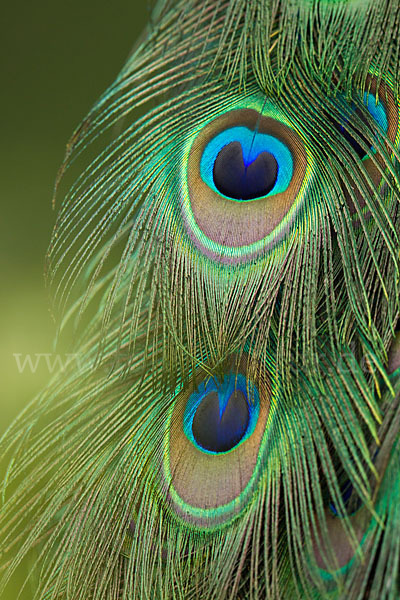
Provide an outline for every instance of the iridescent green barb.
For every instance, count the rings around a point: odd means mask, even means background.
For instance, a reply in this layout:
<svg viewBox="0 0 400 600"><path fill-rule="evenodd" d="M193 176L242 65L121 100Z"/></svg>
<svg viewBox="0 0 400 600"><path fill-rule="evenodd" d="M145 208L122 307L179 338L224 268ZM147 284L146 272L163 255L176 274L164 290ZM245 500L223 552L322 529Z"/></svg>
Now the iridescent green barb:
<svg viewBox="0 0 400 600"><path fill-rule="evenodd" d="M399 349L400 195L399 175L400 101L398 92L400 7L398 2L290 0L158 0L148 28L113 85L104 94L72 137L55 187L60 197L69 170L78 169L78 178L64 194L48 254L47 273L61 330L75 330L78 361L57 377L9 429L2 441L1 451L6 467L1 515L3 591L21 562L32 561L33 598L49 600L237 599L394 600L400 595L400 353Z"/></svg>
<svg viewBox="0 0 400 600"><path fill-rule="evenodd" d="M396 42L399 34L400 19L399 6L396 0L377 2L370 0L280 0L253 2L237 0L229 2L222 38L230 47L224 63L228 77L234 77L238 69L244 84L250 72L254 73L262 89L273 95L284 87L286 79L295 64L300 64L308 77L316 80L321 87L328 91L344 89L348 97L352 95L354 88L364 89L369 71L375 67L379 72L378 78L389 72L394 73L397 87L399 67L399 48ZM236 36L239 43L233 43Z"/></svg>

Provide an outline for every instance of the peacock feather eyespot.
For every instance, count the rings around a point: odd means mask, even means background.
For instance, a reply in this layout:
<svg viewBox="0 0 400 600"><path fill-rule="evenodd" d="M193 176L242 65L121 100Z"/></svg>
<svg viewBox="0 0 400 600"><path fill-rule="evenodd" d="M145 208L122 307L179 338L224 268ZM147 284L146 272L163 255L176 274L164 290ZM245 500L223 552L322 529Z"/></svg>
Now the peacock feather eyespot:
<svg viewBox="0 0 400 600"><path fill-rule="evenodd" d="M370 140L366 138L362 131L359 131L357 125L353 125L354 133L349 125L351 125L352 117L355 116L360 125L370 134L368 137L376 137L376 132L371 130L370 124L366 119L365 110L363 110L352 101L350 108L350 115L347 110L341 121L336 123L337 130L347 141L360 159L364 161L368 158L368 150L372 153L376 153L376 149L371 145ZM376 103L376 96L370 92L364 92L362 100L363 108L365 107L369 114L384 133L388 132L388 121L386 112L383 103L379 98Z"/></svg>
<svg viewBox="0 0 400 600"><path fill-rule="evenodd" d="M250 257L261 253L275 244L291 222L302 202L311 160L303 140L275 104L261 101L248 102L249 108L234 107L208 121L194 133L186 150L182 174L183 190L182 210L184 223L190 238L201 251L223 261L228 257L233 262L247 261Z"/></svg>
<svg viewBox="0 0 400 600"><path fill-rule="evenodd" d="M338 96L336 109L340 117L333 119L333 124L341 140L340 146L344 148L343 163L353 164L360 175L346 177L351 183L353 198L349 192L349 188L343 185L343 193L352 215L358 212L353 223L357 228L359 224L359 216L361 212L368 220L372 213L366 206L365 195L371 196L378 193L378 201L382 202L384 198L384 190L388 188L384 183L384 174L393 173L393 165L394 150L399 146L399 104L395 100L389 80L382 81L378 84L377 78L370 75L367 80L367 87L366 91L355 94L350 104L343 95ZM355 204L359 207L357 211Z"/></svg>
<svg viewBox="0 0 400 600"><path fill-rule="evenodd" d="M275 393L268 379L252 381L245 374L245 359L242 359L239 372L228 371L221 381L210 377L199 371L195 377L198 386L192 391L185 388L178 390L166 422L163 475L169 491L169 502L176 516L192 526L209 530L231 521L247 504L257 485L257 481L262 474L263 452L272 416L272 398Z"/></svg>
<svg viewBox="0 0 400 600"><path fill-rule="evenodd" d="M371 155L379 153L385 150L389 157L391 156L393 147L397 148L400 140L400 129L399 124L400 104L395 98L390 78L384 77L382 81L378 82L378 78L371 75L367 79L367 90L360 94L358 105L356 111L369 132L368 141L370 148L368 153L363 153L360 157L363 161L367 160ZM375 147L374 142L376 142L378 147Z"/></svg>

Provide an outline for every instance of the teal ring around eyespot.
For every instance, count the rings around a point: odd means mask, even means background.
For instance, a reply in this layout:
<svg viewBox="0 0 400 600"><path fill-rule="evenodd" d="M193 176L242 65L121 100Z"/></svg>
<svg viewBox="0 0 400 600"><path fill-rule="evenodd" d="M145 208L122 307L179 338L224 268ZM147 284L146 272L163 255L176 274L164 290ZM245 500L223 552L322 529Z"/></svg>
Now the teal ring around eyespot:
<svg viewBox="0 0 400 600"><path fill-rule="evenodd" d="M393 91L394 85L393 77L387 73L381 73L379 69L376 66L372 65L369 71L370 75L379 79L388 88L389 92L393 99L394 109L396 112L396 117L397 125L395 134L391 138L396 149L400 146L400 122L399 118L400 110L400 99L398 95L396 96ZM382 102L378 102L376 106L376 97L374 93L365 92L363 98L367 105L367 107L371 114L386 133L389 132L391 124L389 121L390 117L390 108L388 104L385 109ZM379 110L384 111L384 116L381 114L376 117L374 112L371 112L370 107L374 111L380 106Z"/></svg>
<svg viewBox="0 0 400 600"><path fill-rule="evenodd" d="M385 109L381 102L376 103L375 97L372 93L364 92L363 98L363 102L372 117L382 130L387 134L388 128L388 121ZM376 149L373 147L371 147L371 152L376 155ZM367 155L361 159L364 161L370 157Z"/></svg>
<svg viewBox="0 0 400 600"><path fill-rule="evenodd" d="M364 92L362 102L367 109L371 116L377 124L383 131L383 132L387 133L388 129L388 121L386 112L382 102L376 103L375 95L369 92ZM347 112L349 109L349 107L346 100L345 100L344 96L339 97L343 103L347 106ZM367 154L360 160L365 161L369 159L370 155ZM376 154L376 149L372 146L370 150L372 154ZM351 107L355 110L356 106L352 103ZM342 122L346 122L347 118L342 121Z"/></svg>
<svg viewBox="0 0 400 600"><path fill-rule="evenodd" d="M259 415L259 394L255 385L251 382L247 382L245 377L241 374L230 373L224 376L224 381L218 387L213 378L206 383L202 382L196 391L192 393L188 400L185 411L183 428L186 436L196 448L207 454L216 455L226 454L233 451L246 440L251 436L254 431ZM201 402L206 395L213 391L217 392L221 403L225 407L230 397L236 390L241 391L245 396L247 401L249 412L249 423L246 432L239 442L232 448L225 452L216 452L208 450L198 444L193 435L192 427L195 414ZM250 392L251 401L248 400L248 393Z"/></svg>
<svg viewBox="0 0 400 600"><path fill-rule="evenodd" d="M277 180L271 191L264 196L271 196L285 191L289 185L293 175L293 159L290 151L287 146L275 137L264 133L255 132L244 126L236 126L221 132L211 139L205 148L200 161L200 173L203 180L207 185L217 193L224 196L216 187L213 178L213 168L218 155L222 148L233 142L239 142L242 146L244 161L247 166L256 160L257 157L263 152L267 152L273 155L277 162L278 166ZM225 196L234 201L244 202L242 200L238 200Z"/></svg>
<svg viewBox="0 0 400 600"><path fill-rule="evenodd" d="M388 128L388 121L385 109L381 101L377 103L379 104L376 104L375 96L372 93L364 92L363 101L369 112L374 119L382 129L383 131L387 132Z"/></svg>

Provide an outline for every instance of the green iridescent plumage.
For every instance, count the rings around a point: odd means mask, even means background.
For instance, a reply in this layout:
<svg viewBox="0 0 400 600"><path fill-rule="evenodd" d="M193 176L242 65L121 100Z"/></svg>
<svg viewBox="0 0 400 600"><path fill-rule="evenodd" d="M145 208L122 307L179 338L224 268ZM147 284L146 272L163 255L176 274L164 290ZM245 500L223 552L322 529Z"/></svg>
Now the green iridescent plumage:
<svg viewBox="0 0 400 600"><path fill-rule="evenodd" d="M233 598L395 599L400 592L400 475L400 383L395 336L400 306L399 177L400 103L398 94L400 9L397 2L325 1L164 0L157 2L150 25L123 70L72 137L57 183L57 192L76 163L79 174L62 201L48 256L48 279L62 331L74 329L79 363L55 378L3 437L2 453L9 464L3 490L4 586L26 555L35 560L35 598L129 600L147 598L219 599Z"/></svg>

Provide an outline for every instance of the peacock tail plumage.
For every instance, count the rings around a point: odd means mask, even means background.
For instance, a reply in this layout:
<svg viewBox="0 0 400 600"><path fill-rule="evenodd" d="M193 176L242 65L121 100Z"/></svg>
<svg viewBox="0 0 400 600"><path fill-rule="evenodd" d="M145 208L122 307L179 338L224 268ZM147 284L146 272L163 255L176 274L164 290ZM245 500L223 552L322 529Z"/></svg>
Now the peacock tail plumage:
<svg viewBox="0 0 400 600"><path fill-rule="evenodd" d="M23 561L29 560L34 600L241 599L395 600L400 597L400 342L397 326L400 312L400 180L399 1L381 0L158 0L146 30L115 82L110 86L72 136L56 184L57 198L62 198L47 258L47 275L60 337L74 331L73 351L78 356L16 420L2 439L1 454L5 472L1 519L3 592Z"/></svg>

